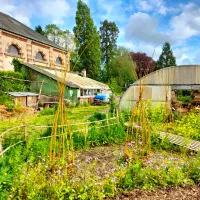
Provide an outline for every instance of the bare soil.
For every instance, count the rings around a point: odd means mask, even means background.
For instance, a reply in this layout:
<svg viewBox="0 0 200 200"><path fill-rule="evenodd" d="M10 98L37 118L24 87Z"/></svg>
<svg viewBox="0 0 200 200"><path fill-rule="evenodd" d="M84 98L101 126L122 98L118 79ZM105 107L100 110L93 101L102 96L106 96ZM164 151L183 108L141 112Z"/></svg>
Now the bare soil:
<svg viewBox="0 0 200 200"><path fill-rule="evenodd" d="M176 187L170 187L162 189L157 189L151 192L145 191L146 190L137 189L133 190L129 193L125 195L118 195L113 198L106 199L109 200L200 200L200 187L198 186L192 186L190 187L186 187L182 188L180 187L174 188Z"/></svg>
<svg viewBox="0 0 200 200"><path fill-rule="evenodd" d="M113 145L111 146L104 146L92 148L88 150L83 150L79 151L76 155L77 157L76 161L78 167L77 172L81 174L87 169L88 170L92 163L96 162L95 167L91 168L93 174L102 178L109 176L110 173L112 173L118 163L121 156L123 152L123 145ZM140 189L135 189L128 193L129 194L124 194L118 195L113 198L107 198L106 200L147 200L200 200L200 186L191 186L189 187L170 187L159 189L155 189L154 191L150 192ZM179 154L174 152L156 151L152 153L150 159L153 167L160 167L168 162L177 163L175 162L183 163L187 157L180 158Z"/></svg>

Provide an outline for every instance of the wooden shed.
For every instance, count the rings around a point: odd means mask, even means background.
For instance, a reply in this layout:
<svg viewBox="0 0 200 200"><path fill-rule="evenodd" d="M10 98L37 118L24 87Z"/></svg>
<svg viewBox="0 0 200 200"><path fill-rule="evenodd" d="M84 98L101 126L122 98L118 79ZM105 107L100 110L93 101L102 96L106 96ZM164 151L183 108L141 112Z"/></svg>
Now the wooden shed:
<svg viewBox="0 0 200 200"><path fill-rule="evenodd" d="M34 93L30 92L8 92L9 95L13 97L13 100L15 105L19 103L20 103L25 107L30 107L35 108L37 107L37 103L39 94Z"/></svg>

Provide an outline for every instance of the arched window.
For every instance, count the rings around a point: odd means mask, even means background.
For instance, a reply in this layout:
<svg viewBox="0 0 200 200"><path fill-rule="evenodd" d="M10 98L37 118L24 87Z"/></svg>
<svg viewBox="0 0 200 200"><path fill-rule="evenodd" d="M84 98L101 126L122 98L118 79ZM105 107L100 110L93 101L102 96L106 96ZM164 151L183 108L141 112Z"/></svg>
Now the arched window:
<svg viewBox="0 0 200 200"><path fill-rule="evenodd" d="M57 57L56 60L56 64L61 65L62 65L62 61L60 57Z"/></svg>
<svg viewBox="0 0 200 200"><path fill-rule="evenodd" d="M12 44L12 46L11 44L8 48L8 53L16 55L20 55L19 52L19 50L17 46Z"/></svg>
<svg viewBox="0 0 200 200"><path fill-rule="evenodd" d="M42 60L44 60L44 56L43 55L41 52L37 52L35 58L35 59L40 60L44 61Z"/></svg>

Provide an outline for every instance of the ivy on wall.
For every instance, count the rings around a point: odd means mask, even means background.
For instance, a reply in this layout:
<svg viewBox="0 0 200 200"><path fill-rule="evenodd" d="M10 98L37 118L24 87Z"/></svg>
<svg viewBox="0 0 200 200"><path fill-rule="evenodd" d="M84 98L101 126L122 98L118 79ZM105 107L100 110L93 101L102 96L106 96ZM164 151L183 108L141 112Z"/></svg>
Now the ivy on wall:
<svg viewBox="0 0 200 200"><path fill-rule="evenodd" d="M29 74L28 70L24 70L23 65L19 60L15 59L13 59L12 63L14 66L14 71L0 71L0 104L4 104L8 101L11 101L11 99L7 93L8 92L18 92L29 91L30 86L30 82L23 81L29 79Z"/></svg>

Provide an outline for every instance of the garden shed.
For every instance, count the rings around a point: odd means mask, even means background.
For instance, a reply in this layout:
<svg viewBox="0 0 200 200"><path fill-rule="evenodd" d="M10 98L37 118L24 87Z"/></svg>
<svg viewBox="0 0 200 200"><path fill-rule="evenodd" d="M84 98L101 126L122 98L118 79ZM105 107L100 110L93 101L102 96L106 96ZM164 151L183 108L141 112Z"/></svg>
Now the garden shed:
<svg viewBox="0 0 200 200"><path fill-rule="evenodd" d="M8 93L13 99L13 101L15 105L20 103L21 104L25 107L29 107L36 108L37 106L38 96L40 95L30 92L8 92Z"/></svg>
<svg viewBox="0 0 200 200"><path fill-rule="evenodd" d="M172 91L183 90L200 90L200 65L183 65L179 66L171 67L161 69L151 73L144 77L143 77L132 84L123 95L120 101L119 108L122 109L129 109L133 107L139 98L139 92L142 87L142 91L143 89L142 97L145 101L150 100L155 104L166 101L166 96L170 103L172 99Z"/></svg>
<svg viewBox="0 0 200 200"><path fill-rule="evenodd" d="M91 97L93 97L98 93L104 93L109 90L109 87L105 84L92 79L87 77L85 73L84 72L81 76L79 73L73 72L67 72L66 78L65 82L66 86L64 93L64 98L69 101L74 102L90 101ZM59 92L57 82L58 80L62 80L63 73L62 69L58 70L53 68L48 68L37 66L32 64L24 63L25 70L28 71L29 76L31 81L31 91L34 92L39 93L41 88L41 94L44 95L51 96L55 96L53 97L59 96ZM43 81L43 85L42 86L41 85Z"/></svg>

